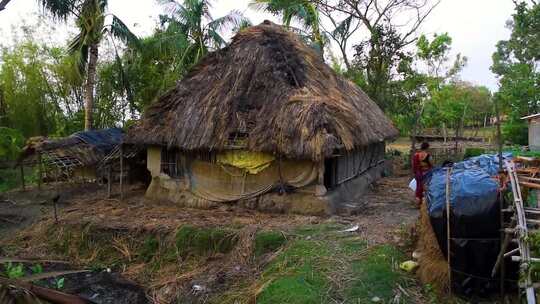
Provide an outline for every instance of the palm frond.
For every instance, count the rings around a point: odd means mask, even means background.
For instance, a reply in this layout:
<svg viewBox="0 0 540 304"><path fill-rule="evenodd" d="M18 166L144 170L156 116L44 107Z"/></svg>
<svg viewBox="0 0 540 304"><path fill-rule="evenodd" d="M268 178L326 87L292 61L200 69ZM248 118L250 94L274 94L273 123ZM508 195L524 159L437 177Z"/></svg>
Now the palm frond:
<svg viewBox="0 0 540 304"><path fill-rule="evenodd" d="M112 23L108 28L108 32L114 37L120 40L126 44L131 47L140 47L140 42L138 37L130 31L123 21L116 16L112 14Z"/></svg>
<svg viewBox="0 0 540 304"><path fill-rule="evenodd" d="M244 22L249 22L249 20L243 16L241 12L237 10L232 10L230 13L222 17L215 19L208 23L209 28L215 31L220 31L224 30L233 29L240 26Z"/></svg>
<svg viewBox="0 0 540 304"><path fill-rule="evenodd" d="M50 12L53 18L59 19L65 21L68 17L74 13L76 6L76 0L38 0L41 7L46 11Z"/></svg>
<svg viewBox="0 0 540 304"><path fill-rule="evenodd" d="M212 46L216 49L218 49L223 46L226 45L226 42L224 38L216 31L212 29L209 29L208 31L208 35L212 44L215 44Z"/></svg>
<svg viewBox="0 0 540 304"><path fill-rule="evenodd" d="M252 22L247 18L246 18L240 22L237 26L233 28L233 32L235 32L235 33L247 28L253 26Z"/></svg>

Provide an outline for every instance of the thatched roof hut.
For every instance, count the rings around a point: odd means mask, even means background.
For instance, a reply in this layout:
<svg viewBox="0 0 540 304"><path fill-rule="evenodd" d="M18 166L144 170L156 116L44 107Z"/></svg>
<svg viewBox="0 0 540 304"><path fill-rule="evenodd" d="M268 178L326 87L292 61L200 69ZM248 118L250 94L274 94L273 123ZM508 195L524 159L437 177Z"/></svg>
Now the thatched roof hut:
<svg viewBox="0 0 540 304"><path fill-rule="evenodd" d="M121 143L123 136L123 131L118 128L112 128L108 129L77 132L67 137L57 138L35 137L29 139L26 145L23 149L19 158L19 163L26 160L32 162L36 155L46 153L54 156L58 158L62 158L71 163L75 163L79 166L89 166L96 165L116 147Z"/></svg>
<svg viewBox="0 0 540 304"><path fill-rule="evenodd" d="M122 129L116 128L110 128L111 129L96 130L77 132L69 136L60 138L33 137L28 140L25 146L22 150L17 161L18 166L45 164L46 171L44 173L47 175L51 174L58 178L61 175L71 176L88 179L96 179L98 175L98 169L102 165L104 160L114 151L118 149L122 141L124 135ZM37 166L41 170L42 166Z"/></svg>
<svg viewBox="0 0 540 304"><path fill-rule="evenodd" d="M330 156L337 150L350 150L394 137L399 133L381 110L358 86L333 71L312 48L308 46L296 35L268 21L244 30L235 36L229 46L207 56L174 88L149 107L140 123L129 133L127 141L138 144L157 145L166 145L188 151L199 150L225 150L234 144L235 137L246 135L245 148L254 151L262 151L294 158L320 160Z"/></svg>
<svg viewBox="0 0 540 304"><path fill-rule="evenodd" d="M327 189L335 189L362 176L365 184L381 175L379 165L384 161L384 141L397 135L397 131L378 106L356 85L333 71L312 48L308 47L298 36L266 20L263 24L244 29L234 37L230 45L207 56L173 88L150 106L139 123L129 130L124 143L148 146L148 168L154 177L146 195L166 198L178 202L187 199L182 193L190 192L200 199L213 202L258 200L257 205L261 206L263 196L276 192L298 193L293 189L303 189L303 193L313 193L305 201L313 204L313 194L324 195ZM280 205L274 196L267 205ZM326 209L328 200L320 199L321 205ZM293 206L303 199L296 197ZM181 187L177 181L186 181Z"/></svg>

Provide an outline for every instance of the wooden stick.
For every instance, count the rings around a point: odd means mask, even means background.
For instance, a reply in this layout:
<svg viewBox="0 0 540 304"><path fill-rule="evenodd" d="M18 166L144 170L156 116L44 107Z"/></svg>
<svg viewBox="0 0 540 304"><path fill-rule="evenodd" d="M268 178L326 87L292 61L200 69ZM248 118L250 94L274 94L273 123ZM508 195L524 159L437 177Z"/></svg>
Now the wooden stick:
<svg viewBox="0 0 540 304"><path fill-rule="evenodd" d="M108 181L107 194L107 198L110 198L111 196L112 178L112 165L109 165L108 172Z"/></svg>
<svg viewBox="0 0 540 304"><path fill-rule="evenodd" d="M42 287L22 281L10 279L5 279L0 277L0 284L7 285L11 285L17 287L23 288L31 292L41 299L57 304L88 304L87 301L77 296L65 293L51 289Z"/></svg>
<svg viewBox="0 0 540 304"><path fill-rule="evenodd" d="M447 220L447 255L448 265L449 287L449 293L452 294L452 278L451 257L451 233L450 214L451 216L450 207L450 194L451 186L450 188L451 179L451 175L452 169L450 166L448 169L447 167L446 188L446 198Z"/></svg>
<svg viewBox="0 0 540 304"><path fill-rule="evenodd" d="M42 158L41 153L38 153L38 190L41 190L42 186L42 181L43 177L42 172Z"/></svg>
<svg viewBox="0 0 540 304"><path fill-rule="evenodd" d="M21 161L20 168L21 184L23 192L25 190L25 186L24 173L24 166Z"/></svg>
<svg viewBox="0 0 540 304"><path fill-rule="evenodd" d="M501 129L500 122L500 113L497 98L494 98L494 108L497 121L496 125L497 131L497 144L498 148L499 168L499 172L503 172L503 158L502 154L503 142ZM501 255L499 260L496 261L501 263L500 278L500 296L502 300L505 295L505 279L506 271L505 266L504 259ZM502 210L504 209L504 199L499 192L498 197L499 195L500 213L500 222L502 227L504 220L504 214ZM509 244L502 242L501 245L501 254L503 254ZM507 240L504 231L501 231L500 235L501 241L504 237L505 242ZM496 264L492 272L492 276L496 271Z"/></svg>
<svg viewBox="0 0 540 304"><path fill-rule="evenodd" d="M529 182L519 181L519 184L525 187L535 189L540 189L540 184L531 183Z"/></svg>
<svg viewBox="0 0 540 304"><path fill-rule="evenodd" d="M123 200L123 174L124 176L123 167L123 150L124 152L123 144L121 144L120 147L120 200Z"/></svg>

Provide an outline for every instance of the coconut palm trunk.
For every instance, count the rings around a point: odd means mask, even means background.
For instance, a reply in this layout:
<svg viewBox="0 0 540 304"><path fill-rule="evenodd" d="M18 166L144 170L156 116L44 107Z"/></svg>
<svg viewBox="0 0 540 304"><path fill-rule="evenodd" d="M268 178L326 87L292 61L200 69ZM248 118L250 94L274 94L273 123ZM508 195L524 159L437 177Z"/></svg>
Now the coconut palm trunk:
<svg viewBox="0 0 540 304"><path fill-rule="evenodd" d="M85 130L87 131L93 129L93 114L94 96L94 92L96 73L96 69L98 57L98 44L91 44L89 47L89 54L87 72L87 78L85 86Z"/></svg>

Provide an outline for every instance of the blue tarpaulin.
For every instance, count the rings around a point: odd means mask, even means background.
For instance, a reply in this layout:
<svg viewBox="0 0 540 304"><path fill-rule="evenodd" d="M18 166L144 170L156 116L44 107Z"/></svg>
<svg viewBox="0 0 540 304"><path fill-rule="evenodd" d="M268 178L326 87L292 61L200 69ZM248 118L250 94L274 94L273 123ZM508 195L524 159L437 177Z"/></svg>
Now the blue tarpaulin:
<svg viewBox="0 0 540 304"><path fill-rule="evenodd" d="M499 160L497 155L491 155L485 154L462 161L454 164L452 168L450 190L450 199L451 209L458 213L474 214L483 212L486 202L493 202L497 199L498 183L491 177L498 174L499 166ZM426 185L427 191L426 195L428 203L428 210L430 215L439 216L441 212L445 209L446 201L446 181L448 168L435 168L430 173L427 179ZM511 153L504 153L503 158L511 158Z"/></svg>
<svg viewBox="0 0 540 304"><path fill-rule="evenodd" d="M442 253L447 256L447 225L446 194L447 175L450 169L450 220L452 285L455 292L466 295L481 294L495 292L498 285L492 283L497 281L491 277L491 271L496 261L500 245L500 225L499 183L496 177L499 170L499 160L497 155L481 155L454 164L452 168L440 167L432 170L426 179L426 197L428 211L433 230L437 238ZM511 159L511 154L507 153L502 156Z"/></svg>
<svg viewBox="0 0 540 304"><path fill-rule="evenodd" d="M452 170L450 178L450 203L453 213L457 215L461 215L483 213L483 209L492 202L497 201L498 183L485 171L477 166L469 166L465 167L457 163ZM427 193L428 209L430 216L441 216L446 208L446 189L447 171L450 168L437 168L432 171L431 177L427 185Z"/></svg>
<svg viewBox="0 0 540 304"><path fill-rule="evenodd" d="M75 137L88 144L94 146L101 151L105 153L109 152L116 146L121 143L123 137L123 133L122 129L118 128L108 128L110 129L95 130L79 132L75 133L71 136Z"/></svg>

